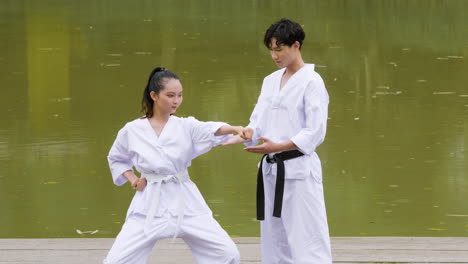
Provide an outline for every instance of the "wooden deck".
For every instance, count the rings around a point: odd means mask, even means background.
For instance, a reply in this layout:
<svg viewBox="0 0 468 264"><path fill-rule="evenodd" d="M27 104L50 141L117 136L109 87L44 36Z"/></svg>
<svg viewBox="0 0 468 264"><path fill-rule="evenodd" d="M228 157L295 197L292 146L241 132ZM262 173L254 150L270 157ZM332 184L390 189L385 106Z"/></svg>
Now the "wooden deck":
<svg viewBox="0 0 468 264"><path fill-rule="evenodd" d="M350 264L355 263L427 263L468 263L468 238L458 237L433 238L429 237L332 237L332 247L334 263ZM100 238L82 238L80 239L0 239L0 264L42 263L65 264L101 263L114 239ZM168 240L157 243L149 263L168 264L194 263L189 250L181 239L172 244ZM260 263L260 253L259 238L233 238L241 253L242 263L256 264Z"/></svg>

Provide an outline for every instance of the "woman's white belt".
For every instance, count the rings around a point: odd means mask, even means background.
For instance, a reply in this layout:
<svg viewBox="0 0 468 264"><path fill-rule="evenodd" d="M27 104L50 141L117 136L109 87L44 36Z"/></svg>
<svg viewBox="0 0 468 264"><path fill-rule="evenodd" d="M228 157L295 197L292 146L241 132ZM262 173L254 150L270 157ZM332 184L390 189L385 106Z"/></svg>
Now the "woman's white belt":
<svg viewBox="0 0 468 264"><path fill-rule="evenodd" d="M149 233L151 226L151 222L152 222L157 210L159 202L161 188L162 182L175 181L179 184L180 191L177 200L178 204L177 211L178 217L176 230L174 234L173 239L177 237L181 223L182 224L184 213L184 209L185 205L183 201L183 189L180 183L189 180L188 170L183 171L172 175L162 175L151 173L142 173L141 177L146 179L148 183L157 183L156 188L145 221L144 227L144 231L145 235L149 235Z"/></svg>

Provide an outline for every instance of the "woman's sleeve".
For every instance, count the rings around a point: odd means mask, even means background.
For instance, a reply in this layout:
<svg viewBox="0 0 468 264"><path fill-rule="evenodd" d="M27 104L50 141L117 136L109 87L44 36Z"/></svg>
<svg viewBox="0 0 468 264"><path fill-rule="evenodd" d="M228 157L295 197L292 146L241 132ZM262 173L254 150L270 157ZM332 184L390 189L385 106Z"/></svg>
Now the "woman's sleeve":
<svg viewBox="0 0 468 264"><path fill-rule="evenodd" d="M117 136L111 148L107 157L114 184L118 185L122 185L127 182L127 178L123 176L124 171L133 170L132 155L129 149L128 131L126 127L125 127L119 131Z"/></svg>
<svg viewBox="0 0 468 264"><path fill-rule="evenodd" d="M193 117L188 117L187 119L190 131L192 142L193 149L192 158L194 158L207 152L213 147L221 144L233 136L231 135L214 136L218 129L227 124L223 122L214 122L210 121L208 122L204 122L200 121Z"/></svg>

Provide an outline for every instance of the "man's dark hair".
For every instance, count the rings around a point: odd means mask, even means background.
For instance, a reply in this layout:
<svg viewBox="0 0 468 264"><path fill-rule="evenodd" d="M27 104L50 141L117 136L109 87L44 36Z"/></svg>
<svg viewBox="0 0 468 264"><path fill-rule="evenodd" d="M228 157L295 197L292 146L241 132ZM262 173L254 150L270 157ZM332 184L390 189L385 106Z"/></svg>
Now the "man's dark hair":
<svg viewBox="0 0 468 264"><path fill-rule="evenodd" d="M283 18L270 26L267 30L264 37L264 42L265 46L269 49L271 48L271 39L276 37L276 46L285 45L291 47L297 40L300 44L301 49L303 41L305 38L305 33L302 28L300 24L289 19Z"/></svg>

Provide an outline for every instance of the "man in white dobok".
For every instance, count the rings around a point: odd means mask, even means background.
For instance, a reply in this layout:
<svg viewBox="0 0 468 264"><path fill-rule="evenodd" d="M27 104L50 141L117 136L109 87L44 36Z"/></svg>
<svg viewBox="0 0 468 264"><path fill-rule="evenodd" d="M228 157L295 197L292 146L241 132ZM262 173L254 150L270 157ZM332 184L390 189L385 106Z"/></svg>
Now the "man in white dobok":
<svg viewBox="0 0 468 264"><path fill-rule="evenodd" d="M260 162L257 183L257 217L261 222L261 237L262 263L267 264L286 263L303 264L307 263L320 264L332 264L329 234L323 193L321 164L315 149L324 141L326 132L329 97L323 81L319 74L314 71L314 64L305 64L300 53L305 34L302 28L299 24L288 19L282 19L271 25L265 34L264 43L270 51L272 59L280 69L267 76L264 80L259 98L251 116L249 125L245 128L242 134L229 140L247 141L245 150L250 152L264 154Z"/></svg>

